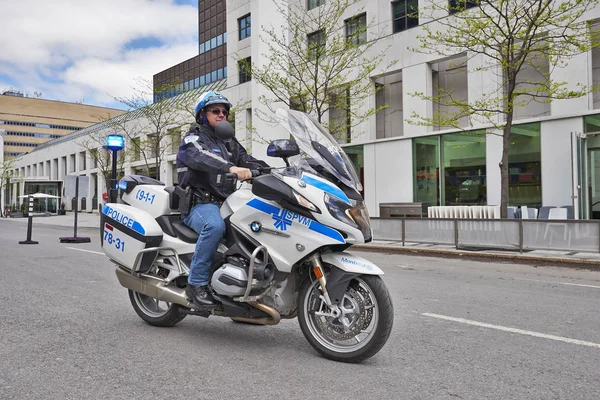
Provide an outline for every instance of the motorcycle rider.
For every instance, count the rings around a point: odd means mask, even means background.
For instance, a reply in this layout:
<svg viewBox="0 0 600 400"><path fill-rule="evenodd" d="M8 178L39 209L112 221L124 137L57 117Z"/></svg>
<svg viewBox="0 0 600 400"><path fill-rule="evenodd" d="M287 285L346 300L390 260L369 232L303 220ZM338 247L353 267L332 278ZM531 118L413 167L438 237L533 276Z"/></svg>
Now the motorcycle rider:
<svg viewBox="0 0 600 400"><path fill-rule="evenodd" d="M220 137L214 128L218 123L227 119L232 105L226 97L213 91L202 93L195 108L195 118L198 126L192 126L181 142L176 160L179 184L183 188L191 187L194 194L194 204L188 215L182 216L182 221L199 235L191 263L186 292L188 296L196 306L206 309L215 308L219 303L213 298L209 285L209 274L214 255L225 232L225 224L220 215L220 204L232 192L223 186L225 173L234 173L239 180L252 178L250 168L255 169L259 166L268 167L268 164L249 155L235 137Z"/></svg>

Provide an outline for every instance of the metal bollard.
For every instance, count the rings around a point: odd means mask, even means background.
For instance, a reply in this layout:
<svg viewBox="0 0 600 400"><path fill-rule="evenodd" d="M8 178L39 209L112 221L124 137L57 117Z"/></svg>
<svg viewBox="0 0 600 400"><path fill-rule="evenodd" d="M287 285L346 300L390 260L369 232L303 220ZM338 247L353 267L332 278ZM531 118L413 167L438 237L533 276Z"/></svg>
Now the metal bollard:
<svg viewBox="0 0 600 400"><path fill-rule="evenodd" d="M28 220L27 235L27 239L24 241L19 241L19 244L38 244L39 242L31 240L32 233L33 207L33 200L34 202L33 196L29 195L29 203Z"/></svg>

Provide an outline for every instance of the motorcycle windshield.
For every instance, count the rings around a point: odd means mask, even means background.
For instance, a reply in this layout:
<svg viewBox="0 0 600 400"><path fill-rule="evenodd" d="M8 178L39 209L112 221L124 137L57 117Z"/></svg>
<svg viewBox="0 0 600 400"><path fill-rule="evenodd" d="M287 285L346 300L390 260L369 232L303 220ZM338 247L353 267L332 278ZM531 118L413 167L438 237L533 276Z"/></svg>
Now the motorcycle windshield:
<svg viewBox="0 0 600 400"><path fill-rule="evenodd" d="M363 190L352 163L345 152L331 135L314 117L299 111L280 109L275 112L281 124L296 141L301 151L301 155L289 158L290 166L294 166L298 172L306 171L327 177L328 173L358 193Z"/></svg>

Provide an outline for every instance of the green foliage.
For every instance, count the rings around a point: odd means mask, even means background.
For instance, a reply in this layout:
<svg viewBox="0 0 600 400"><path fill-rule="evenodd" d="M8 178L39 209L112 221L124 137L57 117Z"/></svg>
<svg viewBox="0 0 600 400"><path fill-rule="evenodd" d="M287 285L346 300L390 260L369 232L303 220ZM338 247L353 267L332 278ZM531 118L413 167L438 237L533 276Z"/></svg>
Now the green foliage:
<svg viewBox="0 0 600 400"><path fill-rule="evenodd" d="M452 10L454 14L448 17L447 2L433 2L419 10L422 35L417 36L421 44L410 51L435 55L438 59L463 54L467 59L467 66L471 72L489 72L488 76L495 76L497 87L474 98L457 99L452 92L439 89L436 96L419 93L410 93L415 97L438 104L441 111L432 116L412 114L409 120L412 124L465 129L474 125L490 126L502 132L503 140L502 158L499 164L501 172L501 214L506 217L508 185L508 149L515 110L532 102L548 103L554 100L579 98L599 88L580 83L574 87L568 87L566 82L553 79L553 74L566 66L572 58L599 45L600 33L585 20L586 13L598 6L600 0L480 0L477 7ZM525 69L534 79L526 78Z"/></svg>
<svg viewBox="0 0 600 400"><path fill-rule="evenodd" d="M259 100L270 112L257 111L258 117L268 120L273 110L279 104L312 114L337 137L344 136L349 124L354 127L377 112L376 108L359 108L354 104L361 104L383 87L374 85L373 79L376 75L376 71L385 59L386 48L376 52L372 51L382 33L374 33L373 22L369 23L362 16L364 11L358 8L355 0L330 0L318 7L307 11L305 2L292 2L273 0L275 6L284 19L282 26L263 26L265 32L260 38L266 45L268 50L262 54L260 64L245 65L241 57L238 61L244 70L251 70L252 78L269 91L268 95L260 96ZM323 117L331 110L335 110L345 120L331 123ZM348 38L344 19L351 9L355 18L348 20L351 27ZM391 62L384 70L396 62Z"/></svg>

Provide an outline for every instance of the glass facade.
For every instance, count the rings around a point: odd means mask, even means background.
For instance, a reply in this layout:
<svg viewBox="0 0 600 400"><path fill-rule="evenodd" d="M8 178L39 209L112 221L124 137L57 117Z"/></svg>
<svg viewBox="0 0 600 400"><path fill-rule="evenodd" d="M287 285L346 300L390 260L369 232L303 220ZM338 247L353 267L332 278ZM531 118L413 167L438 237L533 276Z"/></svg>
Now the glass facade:
<svg viewBox="0 0 600 400"><path fill-rule="evenodd" d="M441 136L441 154L442 164L441 185L442 189L441 198L441 205L464 205L487 204L486 173L486 136L485 131L474 131L449 134Z"/></svg>
<svg viewBox="0 0 600 400"><path fill-rule="evenodd" d="M474 205L487 203L486 168L486 136L485 131L473 131L434 136L415 138L413 142L414 190L414 201L424 203L428 205Z"/></svg>
<svg viewBox="0 0 600 400"><path fill-rule="evenodd" d="M509 205L514 206L519 206L524 205L534 207L541 207L542 203L542 195L541 158L540 123L533 123L514 126L512 127L508 158L509 162L508 171L509 176L508 201Z"/></svg>
<svg viewBox="0 0 600 400"><path fill-rule="evenodd" d="M358 177L359 177L361 185L363 186L363 190L360 194L364 196L364 149L362 145L356 146L347 146L343 147L344 152L347 154L354 167Z"/></svg>
<svg viewBox="0 0 600 400"><path fill-rule="evenodd" d="M439 136L431 136L427 137L422 137L413 139L413 151L414 201L424 203L428 205L440 205L439 162L440 153L439 148Z"/></svg>

